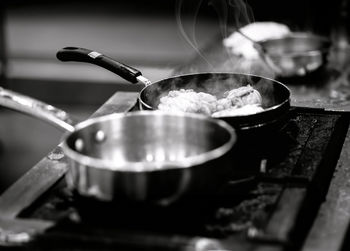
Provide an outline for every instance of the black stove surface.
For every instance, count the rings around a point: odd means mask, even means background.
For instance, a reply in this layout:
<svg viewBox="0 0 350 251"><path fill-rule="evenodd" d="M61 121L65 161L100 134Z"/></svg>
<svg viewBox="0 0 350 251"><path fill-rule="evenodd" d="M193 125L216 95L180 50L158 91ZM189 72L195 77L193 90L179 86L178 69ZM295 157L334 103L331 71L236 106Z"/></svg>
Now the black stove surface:
<svg viewBox="0 0 350 251"><path fill-rule="evenodd" d="M235 164L237 171L229 182L223 185L218 193L199 197L188 197L168 207L134 204L118 201L111 203L99 202L84 198L66 189L64 179L33 205L22 213L21 218L34 218L55 221L56 225L33 242L31 247L46 248L54 241L58 250L87 250L146 250L192 250L194 238L206 238L221 242L229 251L233 247L239 250L255 250L262 246L275 250L299 250L320 205L324 199L349 125L349 118L344 114L331 113L316 109L292 108L289 122L277 133L252 137L248 143L242 144L236 151L237 156Z"/></svg>

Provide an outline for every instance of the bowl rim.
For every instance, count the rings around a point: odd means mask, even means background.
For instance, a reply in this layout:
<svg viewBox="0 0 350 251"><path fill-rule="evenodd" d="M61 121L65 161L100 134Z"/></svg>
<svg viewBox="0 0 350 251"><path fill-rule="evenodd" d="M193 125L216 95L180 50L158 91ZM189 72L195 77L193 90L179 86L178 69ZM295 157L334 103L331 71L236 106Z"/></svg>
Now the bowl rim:
<svg viewBox="0 0 350 251"><path fill-rule="evenodd" d="M276 38L266 39L259 41L259 44L264 48L265 48L267 54L272 57L287 57L306 56L310 56L312 57L328 53L331 46L331 41L328 37L311 32L292 32L287 34L282 37ZM266 48L266 44L270 43L271 42L277 42L282 41L287 39L314 39L319 40L320 44L319 48L312 49L303 51L293 52L286 52L281 55L281 53L276 53L272 52L267 49Z"/></svg>

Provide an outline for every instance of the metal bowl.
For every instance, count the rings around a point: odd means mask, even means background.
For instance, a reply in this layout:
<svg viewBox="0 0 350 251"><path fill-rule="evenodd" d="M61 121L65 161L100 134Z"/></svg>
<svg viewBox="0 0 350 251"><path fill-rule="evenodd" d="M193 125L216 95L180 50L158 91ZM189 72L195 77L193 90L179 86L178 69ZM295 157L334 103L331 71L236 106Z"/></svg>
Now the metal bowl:
<svg viewBox="0 0 350 251"><path fill-rule="evenodd" d="M269 39L259 42L264 49L270 59L279 70L279 73L275 73L282 77L287 77L304 76L321 68L326 65L329 51L331 43L329 39L325 37L309 33L301 32L294 32L282 38L274 39Z"/></svg>

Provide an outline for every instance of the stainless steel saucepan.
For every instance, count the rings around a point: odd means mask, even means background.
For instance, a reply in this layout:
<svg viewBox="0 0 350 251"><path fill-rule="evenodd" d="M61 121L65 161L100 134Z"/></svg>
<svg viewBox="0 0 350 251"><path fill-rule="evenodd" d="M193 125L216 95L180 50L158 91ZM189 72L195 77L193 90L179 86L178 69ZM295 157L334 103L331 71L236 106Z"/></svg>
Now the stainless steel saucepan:
<svg viewBox="0 0 350 251"><path fill-rule="evenodd" d="M263 77L254 75L233 73L203 73L175 76L152 83L141 74L141 72L131 67L116 61L98 52L83 48L73 47L66 47L57 52L57 58L62 61L71 61L84 62L94 64L109 70L113 72L132 83L143 83L145 86L141 91L139 95L139 102L142 109L151 109L156 110L162 97L168 95L170 90L191 89L197 92L203 92L211 94L221 99L227 91L244 86L250 85L259 92L262 97L262 106L265 110L256 114L233 116L217 117L224 120L234 127L238 131L252 131L252 129L263 128L278 127L286 119L290 106L290 90L284 85L277 81Z"/></svg>
<svg viewBox="0 0 350 251"><path fill-rule="evenodd" d="M230 152L236 141L236 134L234 129L226 122L195 114L166 114L159 111L143 111L128 113L118 113L89 119L74 125L68 113L37 100L6 89L0 88L0 105L40 118L66 131L62 144L63 150L69 161L69 170L66 176L69 187L77 191L81 195L107 201L122 199L134 202L143 202L167 205L188 194L201 194L215 191L229 176L234 170L234 164L230 162Z"/></svg>

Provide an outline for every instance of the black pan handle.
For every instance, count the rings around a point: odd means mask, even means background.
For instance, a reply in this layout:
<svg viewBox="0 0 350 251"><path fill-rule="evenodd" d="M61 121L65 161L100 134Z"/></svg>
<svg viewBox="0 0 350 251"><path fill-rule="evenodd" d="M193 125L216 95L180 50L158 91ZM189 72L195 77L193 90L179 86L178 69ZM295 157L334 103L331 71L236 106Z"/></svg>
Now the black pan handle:
<svg viewBox="0 0 350 251"><path fill-rule="evenodd" d="M65 47L57 52L56 57L61 61L70 61L91 63L92 64L97 65L114 73L115 73L126 80L132 83L136 83L140 80L137 78L143 74L138 70L124 64L116 61L98 52L83 48L75 47Z"/></svg>

